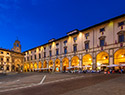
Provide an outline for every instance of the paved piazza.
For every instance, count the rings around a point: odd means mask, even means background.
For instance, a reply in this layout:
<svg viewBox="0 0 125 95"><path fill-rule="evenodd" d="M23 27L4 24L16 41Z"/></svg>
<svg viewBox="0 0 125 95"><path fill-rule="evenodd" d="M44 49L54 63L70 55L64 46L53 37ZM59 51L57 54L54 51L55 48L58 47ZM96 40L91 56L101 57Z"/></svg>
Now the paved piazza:
<svg viewBox="0 0 125 95"><path fill-rule="evenodd" d="M1 76L0 79L0 95L110 95L124 95L125 93L125 80L125 75L123 74L114 74L110 75L98 74L76 74L52 73L39 73L35 72L33 73L28 73L16 74L5 76Z"/></svg>

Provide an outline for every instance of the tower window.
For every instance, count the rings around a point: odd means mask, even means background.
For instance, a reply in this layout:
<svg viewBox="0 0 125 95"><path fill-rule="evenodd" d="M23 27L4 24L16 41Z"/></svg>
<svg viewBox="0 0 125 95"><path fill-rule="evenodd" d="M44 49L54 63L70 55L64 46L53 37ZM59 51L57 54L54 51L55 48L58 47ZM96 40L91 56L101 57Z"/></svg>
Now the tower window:
<svg viewBox="0 0 125 95"><path fill-rule="evenodd" d="M19 44L17 42L17 47L19 47Z"/></svg>

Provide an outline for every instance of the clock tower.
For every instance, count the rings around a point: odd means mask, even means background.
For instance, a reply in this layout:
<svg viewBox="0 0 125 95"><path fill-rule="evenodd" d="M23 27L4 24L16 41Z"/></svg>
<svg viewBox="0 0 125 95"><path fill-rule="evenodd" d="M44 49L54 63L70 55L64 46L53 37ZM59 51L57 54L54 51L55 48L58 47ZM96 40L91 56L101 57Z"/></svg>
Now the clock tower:
<svg viewBox="0 0 125 95"><path fill-rule="evenodd" d="M19 40L16 40L13 47L13 51L21 53L21 45Z"/></svg>

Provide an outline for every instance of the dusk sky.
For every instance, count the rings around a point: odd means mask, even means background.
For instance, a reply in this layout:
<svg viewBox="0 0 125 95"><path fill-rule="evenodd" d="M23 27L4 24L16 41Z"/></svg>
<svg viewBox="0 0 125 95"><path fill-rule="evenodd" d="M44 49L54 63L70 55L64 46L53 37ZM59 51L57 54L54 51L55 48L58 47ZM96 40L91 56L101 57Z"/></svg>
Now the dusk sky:
<svg viewBox="0 0 125 95"><path fill-rule="evenodd" d="M18 38L21 43L22 47L22 51L24 51L32 48L46 43L52 38L59 38L65 36L67 32L71 31L75 29L81 30L90 26L109 19L122 14L125 14L125 0L0 0L0 47L8 49L12 49L14 41Z"/></svg>

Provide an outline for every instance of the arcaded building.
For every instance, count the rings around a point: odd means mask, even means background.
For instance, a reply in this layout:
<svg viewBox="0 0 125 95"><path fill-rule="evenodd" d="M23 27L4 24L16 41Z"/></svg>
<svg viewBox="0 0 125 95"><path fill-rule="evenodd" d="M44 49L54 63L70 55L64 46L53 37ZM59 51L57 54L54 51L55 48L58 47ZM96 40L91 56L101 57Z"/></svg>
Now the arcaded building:
<svg viewBox="0 0 125 95"><path fill-rule="evenodd" d="M12 50L0 48L0 73L15 72L19 72L23 71L23 65L24 59L24 55L25 54L21 53L21 48L20 41L16 40L12 49Z"/></svg>
<svg viewBox="0 0 125 95"><path fill-rule="evenodd" d="M69 69L69 68L73 68L80 69L78 68L87 69L102 69L102 68L113 64L118 65L125 64L125 16L124 14L119 16L100 23L82 30L80 30L76 29L72 31L67 33L67 35L61 38L57 39L52 39L47 43L34 48L28 50L24 52L24 71L44 70L51 70L56 72L65 71Z"/></svg>

